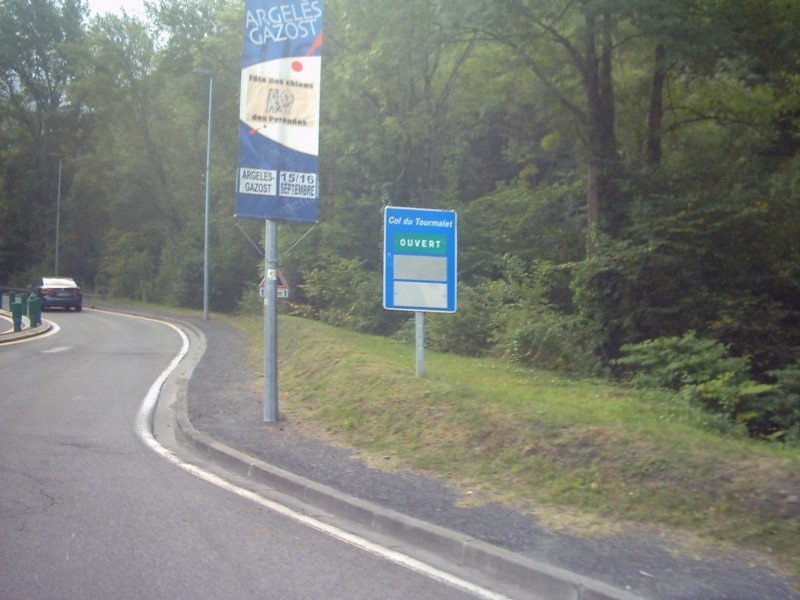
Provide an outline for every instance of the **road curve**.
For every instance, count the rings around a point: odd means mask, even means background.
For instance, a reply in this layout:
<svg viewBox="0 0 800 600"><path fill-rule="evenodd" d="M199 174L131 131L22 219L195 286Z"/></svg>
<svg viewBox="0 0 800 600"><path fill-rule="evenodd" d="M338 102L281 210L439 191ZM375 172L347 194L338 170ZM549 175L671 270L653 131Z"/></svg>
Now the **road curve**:
<svg viewBox="0 0 800 600"><path fill-rule="evenodd" d="M60 328L58 334L0 348L0 596L5 598L333 598L468 598L474 596L325 535L175 467L145 445L135 431L144 398L184 346L180 335L172 328L155 322L88 310L81 313L47 314Z"/></svg>

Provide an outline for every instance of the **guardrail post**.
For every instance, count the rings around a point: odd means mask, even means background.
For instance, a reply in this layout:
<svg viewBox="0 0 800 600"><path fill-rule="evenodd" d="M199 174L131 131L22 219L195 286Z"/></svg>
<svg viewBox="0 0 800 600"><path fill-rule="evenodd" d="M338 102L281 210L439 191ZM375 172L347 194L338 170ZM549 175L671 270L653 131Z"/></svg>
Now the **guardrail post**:
<svg viewBox="0 0 800 600"><path fill-rule="evenodd" d="M9 304L10 306L13 305L16 300L16 296L14 291L10 289L9 294Z"/></svg>
<svg viewBox="0 0 800 600"><path fill-rule="evenodd" d="M28 298L29 298L27 293L22 293L20 296L20 302L22 306L22 314L26 316L28 315Z"/></svg>
<svg viewBox="0 0 800 600"><path fill-rule="evenodd" d="M42 324L42 298L34 297L29 300L29 312L30 328L37 327Z"/></svg>
<svg viewBox="0 0 800 600"><path fill-rule="evenodd" d="M22 331L22 304L19 302L14 302L11 306L12 317L13 327L14 332L18 332Z"/></svg>

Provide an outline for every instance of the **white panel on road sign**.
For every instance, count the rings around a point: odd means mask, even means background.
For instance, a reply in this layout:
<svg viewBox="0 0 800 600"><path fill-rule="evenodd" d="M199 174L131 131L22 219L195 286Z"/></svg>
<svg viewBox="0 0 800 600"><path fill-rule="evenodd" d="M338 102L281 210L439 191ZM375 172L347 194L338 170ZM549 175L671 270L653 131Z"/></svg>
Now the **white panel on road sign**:
<svg viewBox="0 0 800 600"><path fill-rule="evenodd" d="M395 254L394 259L394 280L411 280L447 282L447 257L418 256L404 255Z"/></svg>
<svg viewBox="0 0 800 600"><path fill-rule="evenodd" d="M433 283L402 281L395 281L394 288L394 304L398 306L424 306L434 309L447 310L448 290L447 285L443 283Z"/></svg>
<svg viewBox="0 0 800 600"><path fill-rule="evenodd" d="M385 208L384 231L384 308L394 310L456 312L457 234L457 218L455 212L438 210L396 207L389 206Z"/></svg>

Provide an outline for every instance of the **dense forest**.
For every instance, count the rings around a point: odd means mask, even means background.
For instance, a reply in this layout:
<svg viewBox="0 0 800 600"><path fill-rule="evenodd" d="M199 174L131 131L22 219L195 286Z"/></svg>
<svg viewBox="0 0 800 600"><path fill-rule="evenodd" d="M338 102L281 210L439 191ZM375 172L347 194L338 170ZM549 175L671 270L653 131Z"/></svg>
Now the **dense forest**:
<svg viewBox="0 0 800 600"><path fill-rule="evenodd" d="M429 315L428 344L439 350L493 355L580 375L612 375L645 385L671 389L754 434L781 440L800 439L800 3L789 0L326 0L322 93L319 224L281 224L281 268L293 291L283 309L366 332L408 336L408 315L382 310L382 208L389 205L456 210L459 221L459 301L455 315ZM60 270L94 293L193 307L202 305L206 123L212 121L210 295L212 311L256 310L263 222L234 219L243 2L230 0L163 0L147 3L148 20L114 15L90 18L83 0L3 0L0 17L0 284L22 286L53 271L60 180ZM212 114L208 115L209 73L214 83Z"/></svg>

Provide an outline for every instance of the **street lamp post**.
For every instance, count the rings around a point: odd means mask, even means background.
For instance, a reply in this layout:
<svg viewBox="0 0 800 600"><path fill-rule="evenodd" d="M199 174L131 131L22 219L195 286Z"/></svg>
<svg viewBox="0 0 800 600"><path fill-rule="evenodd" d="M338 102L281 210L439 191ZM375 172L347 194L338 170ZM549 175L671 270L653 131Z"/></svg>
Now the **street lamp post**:
<svg viewBox="0 0 800 600"><path fill-rule="evenodd" d="M198 69L193 72L207 76L209 80L208 105L207 138L206 168L205 171L205 207L204 230L204 259L203 282L203 319L209 320L209 219L210 197L210 179L211 137L213 86L213 75L210 70Z"/></svg>
<svg viewBox="0 0 800 600"><path fill-rule="evenodd" d="M55 242L54 274L57 278L59 274L59 258L60 236L60 216L61 194L62 166L62 155L55 153L51 153L50 155L58 158L59 163L58 174L57 203L56 229Z"/></svg>

